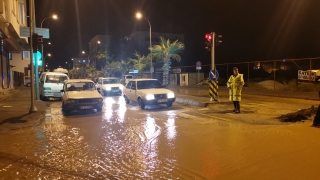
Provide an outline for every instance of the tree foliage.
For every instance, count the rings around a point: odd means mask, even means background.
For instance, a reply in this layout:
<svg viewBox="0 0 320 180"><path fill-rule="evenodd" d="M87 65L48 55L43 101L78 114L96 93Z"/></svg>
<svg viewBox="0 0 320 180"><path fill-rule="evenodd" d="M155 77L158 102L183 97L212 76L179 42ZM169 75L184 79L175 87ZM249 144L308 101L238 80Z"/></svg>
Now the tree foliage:
<svg viewBox="0 0 320 180"><path fill-rule="evenodd" d="M164 85L168 85L169 81L169 73L170 67L172 60L180 61L181 60L181 56L179 54L184 48L185 47L183 43L182 43L177 40L171 43L169 39L167 39L167 40L162 37L160 37L160 44L158 45L154 45L153 47L149 48L151 50L152 54L152 56L159 60L163 63L162 67L163 71L163 83Z"/></svg>

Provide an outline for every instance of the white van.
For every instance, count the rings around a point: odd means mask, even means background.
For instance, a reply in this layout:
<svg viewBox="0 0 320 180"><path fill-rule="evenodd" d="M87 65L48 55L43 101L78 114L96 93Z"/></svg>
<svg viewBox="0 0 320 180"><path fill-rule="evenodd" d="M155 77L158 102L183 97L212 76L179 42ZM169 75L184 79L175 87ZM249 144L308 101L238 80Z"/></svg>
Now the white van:
<svg viewBox="0 0 320 180"><path fill-rule="evenodd" d="M54 72L58 72L63 73L67 75L69 74L67 73L69 73L67 69L61 68L57 68L52 71Z"/></svg>
<svg viewBox="0 0 320 180"><path fill-rule="evenodd" d="M40 99L43 100L47 99L48 98L62 98L61 91L63 89L63 85L64 81L69 79L69 78L66 74L57 72L46 72L42 73L39 80L40 81L39 83Z"/></svg>

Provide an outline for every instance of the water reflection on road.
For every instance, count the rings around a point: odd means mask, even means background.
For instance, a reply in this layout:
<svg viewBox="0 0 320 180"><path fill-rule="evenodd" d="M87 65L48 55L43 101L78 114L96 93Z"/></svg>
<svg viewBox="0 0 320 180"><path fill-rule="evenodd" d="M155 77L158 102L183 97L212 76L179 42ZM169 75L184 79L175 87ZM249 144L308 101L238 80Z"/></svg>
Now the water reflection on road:
<svg viewBox="0 0 320 180"><path fill-rule="evenodd" d="M99 113L90 111L75 112L66 117L61 114L61 102L51 103L51 113L47 114L46 118L40 127L21 130L8 133L0 136L0 179L153 179L247 179L251 177L257 179L274 177L269 174L277 167L282 166L282 172L279 172L278 177L287 177L295 180L295 176L286 175L287 171L305 171L307 168L297 169L285 161L298 153L302 156L296 156L295 162L310 163L314 165L319 164L320 156L315 148L320 147L319 141L310 140L308 136L320 135L318 129L312 129L307 132L311 135L306 135L304 131L308 126L295 125L291 126L247 125L236 122L190 116L182 111L195 111L196 109L184 107L175 104L172 108L152 107L142 110L134 103L127 105L122 97L105 97L103 112ZM303 177L312 180L318 169L308 167L308 174ZM313 159L305 159L302 155L313 154ZM276 162L280 155L284 160L280 162Z"/></svg>

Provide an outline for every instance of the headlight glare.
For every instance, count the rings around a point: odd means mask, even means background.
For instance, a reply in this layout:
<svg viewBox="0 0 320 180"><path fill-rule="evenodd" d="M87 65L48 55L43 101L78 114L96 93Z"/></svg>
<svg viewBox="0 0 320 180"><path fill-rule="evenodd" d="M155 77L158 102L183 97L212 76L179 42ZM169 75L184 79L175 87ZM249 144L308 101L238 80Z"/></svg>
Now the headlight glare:
<svg viewBox="0 0 320 180"><path fill-rule="evenodd" d="M167 98L174 98L175 97L174 93L171 92L167 94Z"/></svg>
<svg viewBox="0 0 320 180"><path fill-rule="evenodd" d="M111 89L111 87L106 87L105 90L110 91Z"/></svg>
<svg viewBox="0 0 320 180"><path fill-rule="evenodd" d="M154 95L153 94L149 94L147 95L146 96L146 100L151 100L155 99Z"/></svg>

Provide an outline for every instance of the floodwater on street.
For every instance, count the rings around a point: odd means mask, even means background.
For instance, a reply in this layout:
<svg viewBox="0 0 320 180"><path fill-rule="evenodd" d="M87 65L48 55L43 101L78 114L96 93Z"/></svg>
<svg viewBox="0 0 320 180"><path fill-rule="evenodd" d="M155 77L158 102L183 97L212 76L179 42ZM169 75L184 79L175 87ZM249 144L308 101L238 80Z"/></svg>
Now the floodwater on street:
<svg viewBox="0 0 320 180"><path fill-rule="evenodd" d="M210 118L203 116L194 116L189 112L199 112L199 107L184 106L176 103L170 108L154 106L141 110L136 103L126 104L122 97L113 96L104 98L105 103L103 112L99 113L89 111L75 112L66 117L61 114L61 102L51 102L50 111L39 127L21 129L0 135L0 179L217 179L221 180L228 179L319 179L320 155L320 128L312 127L310 120L304 123L272 125L260 125L246 124L231 118Z"/></svg>

